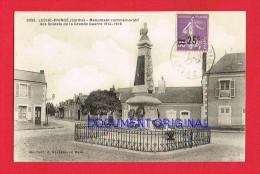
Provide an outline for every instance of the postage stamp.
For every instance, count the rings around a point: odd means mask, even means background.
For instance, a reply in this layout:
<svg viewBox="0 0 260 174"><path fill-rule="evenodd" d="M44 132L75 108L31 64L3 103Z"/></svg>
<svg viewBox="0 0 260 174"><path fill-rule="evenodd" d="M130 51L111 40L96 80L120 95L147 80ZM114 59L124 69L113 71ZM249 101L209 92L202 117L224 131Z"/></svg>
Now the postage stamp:
<svg viewBox="0 0 260 174"><path fill-rule="evenodd" d="M177 50L188 51L207 51L208 49L208 23L209 15L207 14L177 14Z"/></svg>

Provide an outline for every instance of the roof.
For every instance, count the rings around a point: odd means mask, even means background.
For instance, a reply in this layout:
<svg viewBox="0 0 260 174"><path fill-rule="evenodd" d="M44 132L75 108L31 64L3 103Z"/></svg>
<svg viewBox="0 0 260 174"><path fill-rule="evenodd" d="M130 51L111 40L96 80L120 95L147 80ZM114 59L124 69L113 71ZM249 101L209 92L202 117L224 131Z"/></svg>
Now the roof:
<svg viewBox="0 0 260 174"><path fill-rule="evenodd" d="M76 96L76 102L78 102L78 101L82 104L84 104L85 101L88 96L89 95L80 95Z"/></svg>
<svg viewBox="0 0 260 174"><path fill-rule="evenodd" d="M133 96L132 93L132 89L134 88L130 87L128 88L119 88L116 90L114 91L119 95L117 95L122 103L123 102L124 102Z"/></svg>
<svg viewBox="0 0 260 174"><path fill-rule="evenodd" d="M36 72L21 70L14 69L14 80L30 81L31 82L46 83L45 77L44 73Z"/></svg>
<svg viewBox="0 0 260 174"><path fill-rule="evenodd" d="M203 103L203 98L202 87L166 87L165 93L157 94L158 88L156 88L156 92L154 95L154 97L158 98L162 103Z"/></svg>
<svg viewBox="0 0 260 174"><path fill-rule="evenodd" d="M163 103L203 103L203 100L202 87L198 86L200 87L166 87L165 93L157 94L158 89L156 86L155 91L155 92L153 95L154 97L158 99ZM132 93L132 88L120 88L115 91L118 93L120 93L120 100L121 102L125 102L125 101L133 96Z"/></svg>
<svg viewBox="0 0 260 174"><path fill-rule="evenodd" d="M241 72L245 72L245 53L234 53L230 54L227 54L222 57L207 73L211 74L214 73L228 73Z"/></svg>

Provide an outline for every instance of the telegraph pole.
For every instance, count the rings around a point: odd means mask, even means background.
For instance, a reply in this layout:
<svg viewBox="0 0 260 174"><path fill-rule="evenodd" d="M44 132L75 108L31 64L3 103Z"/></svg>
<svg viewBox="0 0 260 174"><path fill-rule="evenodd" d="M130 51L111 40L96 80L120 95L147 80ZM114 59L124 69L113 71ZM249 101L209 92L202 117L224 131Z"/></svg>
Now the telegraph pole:
<svg viewBox="0 0 260 174"><path fill-rule="evenodd" d="M47 107L46 112L46 120L47 118L46 123L46 127L48 124L48 103L46 103L46 109ZM46 101L49 101L55 99L55 93L54 95L53 93L52 98L46 99Z"/></svg>

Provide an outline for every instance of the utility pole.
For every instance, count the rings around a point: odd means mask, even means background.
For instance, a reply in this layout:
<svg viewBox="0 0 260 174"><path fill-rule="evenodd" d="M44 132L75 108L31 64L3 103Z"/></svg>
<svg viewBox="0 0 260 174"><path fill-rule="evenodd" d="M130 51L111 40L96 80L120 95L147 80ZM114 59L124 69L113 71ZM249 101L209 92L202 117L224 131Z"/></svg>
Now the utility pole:
<svg viewBox="0 0 260 174"><path fill-rule="evenodd" d="M45 124L47 127L48 123L48 102L46 105L46 119L47 119ZM53 93L52 98L46 99L46 101L49 101L55 99L55 93L54 95Z"/></svg>

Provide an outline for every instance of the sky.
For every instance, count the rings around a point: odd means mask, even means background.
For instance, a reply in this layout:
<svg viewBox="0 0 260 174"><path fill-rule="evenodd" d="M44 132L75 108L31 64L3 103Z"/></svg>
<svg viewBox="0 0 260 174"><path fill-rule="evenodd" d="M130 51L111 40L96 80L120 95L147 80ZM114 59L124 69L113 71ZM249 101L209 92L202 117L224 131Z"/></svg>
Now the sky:
<svg viewBox="0 0 260 174"><path fill-rule="evenodd" d="M188 79L177 71L174 67L170 57L171 50L176 40L176 13L195 13L197 12L88 12L15 12L14 53L14 68L17 69L37 72L44 70L47 83L47 98L51 98L52 94L55 94L55 98L52 102L56 104L67 99L73 98L74 94L82 93L87 94L94 90L101 89L110 89L114 84L116 89L119 88L132 87L134 82L134 78L137 59L137 44L140 38L140 30L146 21L148 28L148 35L153 45L151 54L153 63L153 76L156 87L159 81L163 75L167 87L188 86L200 86L201 78L193 79ZM215 53L215 63L227 53L245 52L246 44L246 12L228 12L198 12L198 13L209 14L209 43L214 47ZM37 19L35 20L53 18L94 19L137 19L136 22L125 22L121 25L107 26L42 26L37 22L27 22L27 19Z"/></svg>

